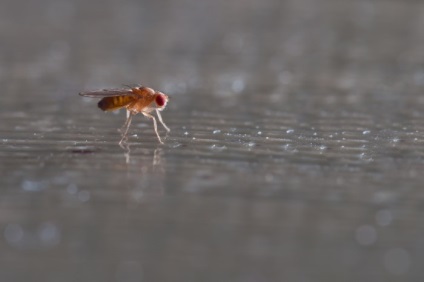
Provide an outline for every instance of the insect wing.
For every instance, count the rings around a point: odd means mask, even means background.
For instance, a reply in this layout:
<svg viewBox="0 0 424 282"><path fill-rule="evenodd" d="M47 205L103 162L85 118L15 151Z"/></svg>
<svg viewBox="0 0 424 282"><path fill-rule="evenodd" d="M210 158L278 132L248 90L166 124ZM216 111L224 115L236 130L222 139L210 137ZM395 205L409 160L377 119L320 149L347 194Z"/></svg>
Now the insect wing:
<svg viewBox="0 0 424 282"><path fill-rule="evenodd" d="M133 93L131 89L102 89L104 90L100 90L81 92L78 94L81 96L95 98L109 97L124 96L131 96L135 97L138 96L134 93Z"/></svg>

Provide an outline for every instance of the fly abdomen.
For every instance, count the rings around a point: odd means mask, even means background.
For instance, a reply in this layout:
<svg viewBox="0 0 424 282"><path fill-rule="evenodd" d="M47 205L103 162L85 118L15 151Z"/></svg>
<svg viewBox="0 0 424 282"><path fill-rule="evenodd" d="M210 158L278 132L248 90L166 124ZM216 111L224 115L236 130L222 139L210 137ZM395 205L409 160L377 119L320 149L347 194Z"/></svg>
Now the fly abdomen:
<svg viewBox="0 0 424 282"><path fill-rule="evenodd" d="M104 111L111 111L119 109L126 106L134 100L135 99L131 96L116 96L112 97L106 97L102 99L98 102L98 107Z"/></svg>

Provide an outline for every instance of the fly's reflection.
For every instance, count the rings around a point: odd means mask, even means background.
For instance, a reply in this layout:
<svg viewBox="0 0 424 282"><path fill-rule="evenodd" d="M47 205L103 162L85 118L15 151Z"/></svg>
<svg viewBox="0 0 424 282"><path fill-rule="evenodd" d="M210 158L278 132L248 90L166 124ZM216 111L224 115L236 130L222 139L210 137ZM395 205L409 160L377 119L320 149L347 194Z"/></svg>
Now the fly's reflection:
<svg viewBox="0 0 424 282"><path fill-rule="evenodd" d="M152 154L150 150L142 150L141 152L146 154L140 154L140 152L136 150L132 151L129 144L125 144L125 151L124 155L127 168L127 182L129 185L131 200L137 202L142 201L144 197L151 196L160 196L164 194L165 185L164 184L166 171L165 168L164 150L160 148L155 149Z"/></svg>

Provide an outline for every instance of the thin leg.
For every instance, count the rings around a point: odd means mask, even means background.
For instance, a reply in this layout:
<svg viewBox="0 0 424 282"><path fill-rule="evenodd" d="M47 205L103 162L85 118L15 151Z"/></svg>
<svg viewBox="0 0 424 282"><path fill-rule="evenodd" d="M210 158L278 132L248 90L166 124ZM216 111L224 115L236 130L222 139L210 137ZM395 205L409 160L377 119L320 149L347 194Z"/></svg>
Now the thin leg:
<svg viewBox="0 0 424 282"><path fill-rule="evenodd" d="M152 115L148 113L144 112L142 112L144 116L145 115L147 117L152 119L153 121L154 129L156 134L158 138L160 143L163 144L163 143L158 133L157 127L157 123L155 117Z"/></svg>
<svg viewBox="0 0 424 282"><path fill-rule="evenodd" d="M131 111L127 110L126 113L126 121L123 126L119 129L117 130L122 133L123 132L124 132L128 125L127 122L128 124L131 115Z"/></svg>
<svg viewBox="0 0 424 282"><path fill-rule="evenodd" d="M122 128L124 132L122 136L122 138L119 143L121 145L123 141L127 139L127 134L132 120L133 114L131 111L127 111L127 119L125 123Z"/></svg>
<svg viewBox="0 0 424 282"><path fill-rule="evenodd" d="M156 109L156 112L159 120L164 127L169 133L170 131L170 130L163 121L162 117L159 110Z"/></svg>

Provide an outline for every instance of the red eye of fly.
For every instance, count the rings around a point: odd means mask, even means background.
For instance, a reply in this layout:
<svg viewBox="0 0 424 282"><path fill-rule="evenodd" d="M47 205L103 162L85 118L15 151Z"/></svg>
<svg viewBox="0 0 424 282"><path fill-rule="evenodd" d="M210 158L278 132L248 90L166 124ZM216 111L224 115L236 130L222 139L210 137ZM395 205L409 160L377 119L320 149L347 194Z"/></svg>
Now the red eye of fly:
<svg viewBox="0 0 424 282"><path fill-rule="evenodd" d="M164 95L163 94L159 94L157 95L155 100L157 105L160 107L164 106L166 102L166 99Z"/></svg>

